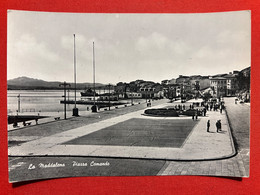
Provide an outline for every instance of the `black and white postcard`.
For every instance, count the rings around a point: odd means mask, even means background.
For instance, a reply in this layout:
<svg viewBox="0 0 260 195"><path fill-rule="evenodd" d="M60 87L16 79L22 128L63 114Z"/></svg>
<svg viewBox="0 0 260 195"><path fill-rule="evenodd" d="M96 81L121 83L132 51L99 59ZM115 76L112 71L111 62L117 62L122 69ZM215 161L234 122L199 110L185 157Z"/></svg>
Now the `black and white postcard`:
<svg viewBox="0 0 260 195"><path fill-rule="evenodd" d="M9 179L10 183L41 179L83 176L139 176L172 175L192 175L242 177L249 177L250 93L251 57L251 11L185 14L141 14L67 13L39 12L9 10L7 26L7 86Z"/></svg>

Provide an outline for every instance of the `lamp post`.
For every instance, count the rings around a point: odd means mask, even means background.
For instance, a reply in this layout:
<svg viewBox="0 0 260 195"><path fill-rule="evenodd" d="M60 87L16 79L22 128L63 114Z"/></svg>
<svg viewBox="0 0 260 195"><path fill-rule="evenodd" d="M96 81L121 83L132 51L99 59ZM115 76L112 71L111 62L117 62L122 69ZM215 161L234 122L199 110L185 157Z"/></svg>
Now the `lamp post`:
<svg viewBox="0 0 260 195"><path fill-rule="evenodd" d="M17 112L20 112L20 94L17 96L18 100L18 108Z"/></svg>
<svg viewBox="0 0 260 195"><path fill-rule="evenodd" d="M93 43L93 81L94 95L94 104L92 108L92 112L97 112L97 108L95 98L96 93L95 90L95 55L94 42Z"/></svg>
<svg viewBox="0 0 260 195"><path fill-rule="evenodd" d="M109 94L108 92L109 96L109 111L110 109L110 90L111 84L108 85L109 89Z"/></svg>
<svg viewBox="0 0 260 195"><path fill-rule="evenodd" d="M130 86L131 94L131 105L133 105L133 92L131 87Z"/></svg>
<svg viewBox="0 0 260 195"><path fill-rule="evenodd" d="M76 54L75 39L75 34L73 34L74 38L74 81L75 89L74 87L75 93L75 100L74 101L75 105L73 109L73 115L71 116L79 116L78 113L78 108L76 106Z"/></svg>
<svg viewBox="0 0 260 195"><path fill-rule="evenodd" d="M66 86L72 86L64 81L64 83L58 85L61 87L62 85L64 88L64 97L63 95L64 99L64 118L66 121Z"/></svg>

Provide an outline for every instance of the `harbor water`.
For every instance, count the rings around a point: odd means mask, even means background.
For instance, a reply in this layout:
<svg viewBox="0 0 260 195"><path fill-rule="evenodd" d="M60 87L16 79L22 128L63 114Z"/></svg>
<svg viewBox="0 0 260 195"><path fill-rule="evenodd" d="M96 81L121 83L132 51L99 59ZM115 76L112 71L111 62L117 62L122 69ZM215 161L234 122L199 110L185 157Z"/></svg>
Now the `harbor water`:
<svg viewBox="0 0 260 195"><path fill-rule="evenodd" d="M42 112L63 112L64 110L64 104L61 104L60 101L63 100L64 91L62 90L8 90L7 93L7 107L8 113L9 115L16 114L19 108L19 100L20 102L20 113L37 112L37 113ZM66 92L66 99L69 100L75 100L75 94L73 90L71 90ZM91 105L87 105L77 104L77 109L78 107L79 111L84 111L89 110L87 109L91 107ZM81 100L81 97L80 92L83 90L79 90L77 91L76 92L76 101ZM71 110L74 108L74 104L67 104L67 111ZM108 93L108 90L104 90L100 91L96 91L101 94L104 93ZM139 102L142 100L138 99L140 100L134 100L134 102ZM131 101L130 99L129 102Z"/></svg>
<svg viewBox="0 0 260 195"><path fill-rule="evenodd" d="M7 93L7 106L8 114L13 114L17 112L19 106L18 104L20 98L20 111L21 112L62 112L64 109L64 104L60 104L60 101L63 100L64 91L62 90L8 90ZM74 91L71 90L66 93L67 100L73 100L75 99L75 95ZM77 105L77 108L81 111L85 111L90 105ZM78 90L80 91L76 91L76 100L80 100L81 98L80 92L83 90ZM67 110L71 110L75 107L74 106L73 104L68 104L67 106ZM107 92L102 90L102 92L106 93Z"/></svg>

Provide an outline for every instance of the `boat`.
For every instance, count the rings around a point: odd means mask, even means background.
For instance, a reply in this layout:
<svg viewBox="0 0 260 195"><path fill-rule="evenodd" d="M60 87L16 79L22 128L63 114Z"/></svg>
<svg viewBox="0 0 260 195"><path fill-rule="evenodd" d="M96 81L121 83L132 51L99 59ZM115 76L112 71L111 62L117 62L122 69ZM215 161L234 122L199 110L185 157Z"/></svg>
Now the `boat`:
<svg viewBox="0 0 260 195"><path fill-rule="evenodd" d="M91 97L98 96L98 92L97 94L95 91L90 88L86 89L84 92L80 92L82 97Z"/></svg>

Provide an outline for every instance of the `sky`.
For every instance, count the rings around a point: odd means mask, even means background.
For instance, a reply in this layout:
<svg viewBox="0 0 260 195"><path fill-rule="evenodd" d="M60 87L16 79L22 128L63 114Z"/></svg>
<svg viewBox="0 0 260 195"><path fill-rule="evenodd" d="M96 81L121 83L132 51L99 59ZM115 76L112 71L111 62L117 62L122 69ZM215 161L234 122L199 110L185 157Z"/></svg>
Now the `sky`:
<svg viewBox="0 0 260 195"><path fill-rule="evenodd" d="M222 73L228 73L234 70L241 70L251 65L251 15L250 11L186 14L111 14L35 12L8 10L7 43L7 78L11 79L24 76L50 81L63 81L70 82L74 81L73 37L75 33L76 51L76 64L77 82L93 82L93 41L95 45L95 72L96 82L105 84L109 83L128 82L140 79L158 82L167 79L176 78L180 75L212 75Z"/></svg>

